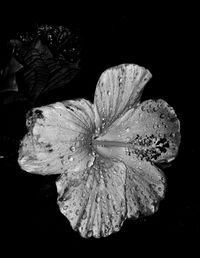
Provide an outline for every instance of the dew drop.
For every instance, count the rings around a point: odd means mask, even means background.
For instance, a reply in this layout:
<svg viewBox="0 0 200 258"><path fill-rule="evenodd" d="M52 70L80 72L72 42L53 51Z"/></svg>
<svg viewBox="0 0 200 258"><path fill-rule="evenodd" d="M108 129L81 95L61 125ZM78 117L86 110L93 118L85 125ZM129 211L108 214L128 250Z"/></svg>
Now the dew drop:
<svg viewBox="0 0 200 258"><path fill-rule="evenodd" d="M93 165L94 161L93 160L89 160L87 163L87 167L89 168Z"/></svg>
<svg viewBox="0 0 200 258"><path fill-rule="evenodd" d="M86 197L86 193L84 192L82 192L82 197L85 198Z"/></svg>
<svg viewBox="0 0 200 258"><path fill-rule="evenodd" d="M63 210L67 210L68 206L69 205L65 205L61 208L63 208Z"/></svg>
<svg viewBox="0 0 200 258"><path fill-rule="evenodd" d="M86 209L83 213L82 218L84 221L87 217L87 214Z"/></svg>
<svg viewBox="0 0 200 258"><path fill-rule="evenodd" d="M92 230L88 231L87 236L87 237L91 237L93 235L93 231Z"/></svg>
<svg viewBox="0 0 200 258"><path fill-rule="evenodd" d="M75 213L77 215L81 214L80 213L80 210L77 209Z"/></svg>
<svg viewBox="0 0 200 258"><path fill-rule="evenodd" d="M119 226L117 225L115 225L114 228L115 231L119 231Z"/></svg>
<svg viewBox="0 0 200 258"><path fill-rule="evenodd" d="M71 163L74 159L70 154L68 157L68 159Z"/></svg>
<svg viewBox="0 0 200 258"><path fill-rule="evenodd" d="M100 202L100 198L99 195L97 195L95 200L97 204L98 203Z"/></svg>
<svg viewBox="0 0 200 258"><path fill-rule="evenodd" d="M107 199L110 200L111 199L111 195L109 194L107 194Z"/></svg>
<svg viewBox="0 0 200 258"><path fill-rule="evenodd" d="M158 111L158 107L156 105L154 108L153 106L153 111L156 112Z"/></svg>
<svg viewBox="0 0 200 258"><path fill-rule="evenodd" d="M70 151L74 152L75 151L75 147L73 146L71 146L70 149Z"/></svg>

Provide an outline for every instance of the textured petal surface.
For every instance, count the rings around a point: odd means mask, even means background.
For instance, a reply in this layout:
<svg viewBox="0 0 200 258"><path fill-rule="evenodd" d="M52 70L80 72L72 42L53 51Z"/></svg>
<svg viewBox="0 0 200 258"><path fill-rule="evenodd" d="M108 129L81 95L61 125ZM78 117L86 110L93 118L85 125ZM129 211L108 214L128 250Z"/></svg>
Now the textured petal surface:
<svg viewBox="0 0 200 258"><path fill-rule="evenodd" d="M118 161L113 161L108 159L96 158L94 165L78 172L74 178L68 174L62 174L56 184L58 192L58 203L61 211L68 219L72 227L80 232L81 236L86 237L95 236L93 237L108 236L113 232L119 230L125 218L126 211L125 200L125 187L124 189L125 182L126 168L124 164Z"/></svg>
<svg viewBox="0 0 200 258"><path fill-rule="evenodd" d="M94 129L94 115L90 103L85 100L79 100L75 101L71 101L62 103L56 103L51 105L33 109L27 116L27 121L28 133L22 141L19 153L19 163L22 168L23 169L29 172L43 174L43 175L50 174L56 174L63 173L73 168L74 170L86 167L86 164L93 158L90 154L90 143L91 135Z"/></svg>
<svg viewBox="0 0 200 258"><path fill-rule="evenodd" d="M130 109L127 113L112 124L108 129L106 133L99 137L94 142L96 145L97 152L107 158L116 159L124 163L127 169L126 172L126 186L127 216L130 217L138 217L139 213L146 214L151 214L157 210L159 201L164 197L165 189L165 178L161 170L152 164L164 161L170 161L176 157L180 140L180 125L178 120L174 111L165 101L161 100L155 101L150 100L142 103L136 109Z"/></svg>
<svg viewBox="0 0 200 258"><path fill-rule="evenodd" d="M114 122L97 140L105 142L109 141L113 145L123 146L127 147L127 154L129 151L129 155L133 154L137 156L142 160L145 159L153 162L170 161L175 158L177 153L180 142L180 123L172 107L169 106L165 101L161 100L154 101L152 100L142 102L136 109L131 109L127 111L125 115Z"/></svg>
<svg viewBox="0 0 200 258"><path fill-rule="evenodd" d="M150 162L145 160L146 159L141 160L137 155L133 154L130 156L128 152L126 147L104 146L98 146L97 148L99 153L100 153L111 159L116 159L124 164L126 168L126 178L124 186L126 195L127 217L132 218L130 217L138 218L139 214L148 215L153 213L157 210L159 201L164 198L166 182L164 175L160 169L159 169Z"/></svg>
<svg viewBox="0 0 200 258"><path fill-rule="evenodd" d="M144 86L151 77L150 72L144 68L137 65L129 64L124 64L117 66L113 67L107 70L101 75L96 88L94 100L94 104L95 108L96 116L95 118L97 127L101 125L108 126L117 118L128 109L132 106L137 104L138 102Z"/></svg>

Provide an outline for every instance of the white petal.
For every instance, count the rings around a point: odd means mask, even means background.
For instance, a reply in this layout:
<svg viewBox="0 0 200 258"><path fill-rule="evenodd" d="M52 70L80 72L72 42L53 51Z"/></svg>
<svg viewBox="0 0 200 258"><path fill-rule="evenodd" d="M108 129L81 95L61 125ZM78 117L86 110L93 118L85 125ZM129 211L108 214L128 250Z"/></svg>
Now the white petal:
<svg viewBox="0 0 200 258"><path fill-rule="evenodd" d="M100 135L96 140L98 144L98 141L104 142L108 142L114 146L124 146L128 148L131 153L135 153L136 157L138 155L142 159L150 160L152 162L171 161L177 155L178 149L180 142L180 123L172 107L169 106L165 101L161 100L154 101L152 100L148 100L139 105L136 109L133 108L129 110L120 118L115 121L102 136Z"/></svg>
<svg viewBox="0 0 200 258"><path fill-rule="evenodd" d="M95 116L97 128L103 123L103 127L107 127L131 106L135 105L138 103L142 90L144 86L151 77L150 72L144 68L137 65L131 64L124 64L110 68L102 73L98 82L95 93L94 102L96 116Z"/></svg>
<svg viewBox="0 0 200 258"><path fill-rule="evenodd" d="M94 131L94 116L91 104L85 100L76 101L72 101L68 103L56 103L51 105L33 109L29 114L27 118L27 125L29 132L24 138L21 144L18 161L21 167L28 172L42 174L42 175L63 173L71 169L76 170L86 167L87 163L92 159L90 147L90 143L93 131Z"/></svg>
<svg viewBox="0 0 200 258"><path fill-rule="evenodd" d="M68 219L72 227L76 230L78 230L83 237L88 237L95 236L93 237L108 236L113 232L119 230L125 218L126 209L125 202L125 193L124 189L125 179L125 171L126 169L123 163L99 158L97 158L94 165L87 170L81 171L77 174L77 178L73 179L67 175L63 174L57 182L58 198L58 203L61 211Z"/></svg>
<svg viewBox="0 0 200 258"><path fill-rule="evenodd" d="M97 146L98 152L106 157L111 159L115 159L123 163L126 167L126 180L125 184L126 194L126 203L128 212L127 217L138 217L139 213L146 214L152 213L157 210L160 199L164 198L166 183L165 177L162 171L148 161L142 160L136 155L134 153L130 155L126 147L114 146L106 146Z"/></svg>

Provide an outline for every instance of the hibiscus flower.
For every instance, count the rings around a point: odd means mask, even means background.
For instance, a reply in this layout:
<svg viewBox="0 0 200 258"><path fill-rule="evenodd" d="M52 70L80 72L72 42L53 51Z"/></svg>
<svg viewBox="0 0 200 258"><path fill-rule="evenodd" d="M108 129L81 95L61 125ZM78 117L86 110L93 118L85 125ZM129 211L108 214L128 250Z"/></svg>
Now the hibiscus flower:
<svg viewBox="0 0 200 258"><path fill-rule="evenodd" d="M104 237L119 230L126 218L137 218L141 215L153 214L158 208L159 201L164 197L166 185L166 179L158 164L163 163L168 163L176 157L180 141L180 124L173 109L163 100L148 100L140 103L140 96L145 85L151 77L151 73L145 68L132 64L123 64L111 68L102 73L97 84L93 104L84 99L70 100L59 102L53 104L32 109L27 115L27 125L28 131L21 143L18 161L22 169L28 172L43 175L60 174L56 183L58 195L57 201L61 212L69 221L73 229L78 230L82 237Z"/></svg>

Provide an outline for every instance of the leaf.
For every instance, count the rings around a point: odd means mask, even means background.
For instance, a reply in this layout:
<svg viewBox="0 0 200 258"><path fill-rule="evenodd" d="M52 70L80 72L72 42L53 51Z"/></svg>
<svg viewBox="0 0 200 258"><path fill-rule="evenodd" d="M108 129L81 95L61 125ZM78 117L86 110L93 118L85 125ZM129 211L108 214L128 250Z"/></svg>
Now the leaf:
<svg viewBox="0 0 200 258"><path fill-rule="evenodd" d="M0 73L3 79L3 83L4 87L3 89L1 88L0 92L9 91L18 91L18 89L16 81L16 72L22 68L22 65L18 62L17 61L14 57L12 57L9 63L5 68L0 71ZM2 85L1 86L2 88Z"/></svg>
<svg viewBox="0 0 200 258"><path fill-rule="evenodd" d="M36 43L35 49L31 49L23 56L24 69L21 71L20 76L21 81L26 88L24 89L27 93L29 97L35 101L39 96L45 92L64 86L75 76L78 71L78 66L67 62L60 62L59 59L52 57L47 48L40 41Z"/></svg>
<svg viewBox="0 0 200 258"><path fill-rule="evenodd" d="M4 88L18 91L19 94L23 94L29 99L31 104L40 103L39 99L41 95L52 90L65 86L75 77L79 70L80 50L79 37L68 29L61 26L42 25L31 32L22 34L13 39L9 40L9 44L12 54L11 60L8 66L0 72L5 74L6 79Z"/></svg>
<svg viewBox="0 0 200 258"><path fill-rule="evenodd" d="M24 66L25 66L21 73L21 80L26 86L25 91L29 97L35 101L41 93L46 86L48 82L49 78L49 73L48 68L45 63L40 53L37 49L33 49L28 52L25 56L23 62L24 60Z"/></svg>

